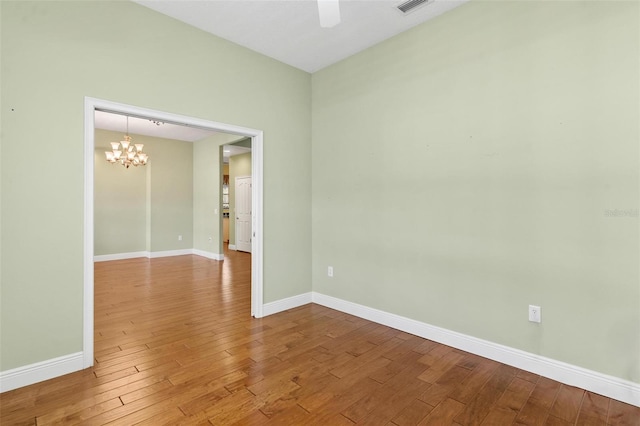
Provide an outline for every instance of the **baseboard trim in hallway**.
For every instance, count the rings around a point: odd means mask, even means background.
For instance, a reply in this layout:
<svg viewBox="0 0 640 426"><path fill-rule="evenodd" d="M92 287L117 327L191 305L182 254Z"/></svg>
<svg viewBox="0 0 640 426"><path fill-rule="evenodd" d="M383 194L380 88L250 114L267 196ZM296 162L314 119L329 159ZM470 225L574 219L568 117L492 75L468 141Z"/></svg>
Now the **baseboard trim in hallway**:
<svg viewBox="0 0 640 426"><path fill-rule="evenodd" d="M178 256L193 254L210 259L220 261L224 260L224 254L214 253L196 249L183 249L179 250L174 250L154 252L144 251L137 252L119 253L103 255L98 255L94 256L94 262L100 262L118 260L123 260L143 257L151 259L156 258Z"/></svg>

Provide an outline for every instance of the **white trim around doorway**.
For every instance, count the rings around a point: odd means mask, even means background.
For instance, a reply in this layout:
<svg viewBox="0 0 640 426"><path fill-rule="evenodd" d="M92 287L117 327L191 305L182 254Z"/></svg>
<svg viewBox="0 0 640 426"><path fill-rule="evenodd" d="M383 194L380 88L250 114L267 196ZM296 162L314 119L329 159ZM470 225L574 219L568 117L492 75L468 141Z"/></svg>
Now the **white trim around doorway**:
<svg viewBox="0 0 640 426"><path fill-rule="evenodd" d="M252 203L253 207L252 216L253 227L252 252L251 315L260 319L263 315L263 151L263 131L160 111L89 97L85 97L84 102L84 194L83 303L83 368L91 367L94 362L94 194L94 113L96 109L180 124L248 137L252 138Z"/></svg>

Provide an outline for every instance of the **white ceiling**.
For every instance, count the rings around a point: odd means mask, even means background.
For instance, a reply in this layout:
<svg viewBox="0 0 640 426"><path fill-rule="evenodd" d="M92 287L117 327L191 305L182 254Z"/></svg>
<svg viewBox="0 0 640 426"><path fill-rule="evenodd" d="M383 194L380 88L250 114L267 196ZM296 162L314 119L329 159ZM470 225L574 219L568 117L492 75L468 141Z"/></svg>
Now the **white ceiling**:
<svg viewBox="0 0 640 426"><path fill-rule="evenodd" d="M405 15L396 8L406 0L340 0L341 23L331 28L320 28L316 0L132 0L140 4L193 26L310 73L317 71L463 4L469 0L431 0Z"/></svg>
<svg viewBox="0 0 640 426"><path fill-rule="evenodd" d="M470 0L431 0L405 15L396 8L406 0L340 0L341 23L331 28L320 27L316 0L132 0L135 2L213 34L310 73L317 71L461 5ZM192 142L200 140L216 132L169 123L156 124L145 118L129 117L128 133ZM96 110L95 117L95 127L125 133L127 129L126 116ZM230 152L224 155L236 155L247 151L228 145Z"/></svg>
<svg viewBox="0 0 640 426"><path fill-rule="evenodd" d="M233 156L246 153L251 152L251 148L244 147L232 145L224 145L223 148L223 159L224 163L229 163L228 159Z"/></svg>

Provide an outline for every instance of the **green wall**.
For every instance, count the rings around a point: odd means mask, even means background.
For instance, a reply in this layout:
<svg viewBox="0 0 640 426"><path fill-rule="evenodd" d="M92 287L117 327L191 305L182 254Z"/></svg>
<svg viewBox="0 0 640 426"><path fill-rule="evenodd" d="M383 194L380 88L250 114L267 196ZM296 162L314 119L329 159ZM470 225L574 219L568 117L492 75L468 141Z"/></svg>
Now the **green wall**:
<svg viewBox="0 0 640 426"><path fill-rule="evenodd" d="M638 210L639 204L639 6L637 2L473 2L312 75L313 287L315 291L636 382L640 382L640 302ZM528 304L541 305L542 324L527 322ZM608 210L630 211L626 216L610 216ZM327 265L334 266L334 278L327 278Z"/></svg>
<svg viewBox="0 0 640 426"><path fill-rule="evenodd" d="M150 159L149 178L150 198L150 251L155 252L172 250L193 249L193 143L187 142L156 138L145 147ZM136 139L142 142L142 137ZM177 239L182 235L182 240Z"/></svg>
<svg viewBox="0 0 640 426"><path fill-rule="evenodd" d="M237 135L218 133L194 143L139 135L131 135L134 143L143 143L145 152L153 155L146 167L124 167L107 163L104 158L104 151L110 148L109 142L122 140L122 133L96 129L94 217L95 255L101 255L145 251L159 251L188 249L192 248L212 254L222 253L220 246L220 215L216 210L220 211L220 180L219 175L220 145L239 139ZM182 241L176 238L182 234Z"/></svg>
<svg viewBox="0 0 640 426"><path fill-rule="evenodd" d="M58 1L4 1L0 3L1 96L1 219L0 372L82 350L84 145L83 126L85 96L263 130L264 142L264 303L311 291L310 158L310 75L130 2ZM167 237L149 241L152 251L177 248L177 234L191 235L194 215L177 207L175 211L151 222L151 234L167 225ZM152 182L150 197L162 185L170 185L185 203L193 202L193 191L181 192L193 175L179 175L179 182ZM153 164L170 160L149 151ZM193 157L177 151L180 161L191 162ZM294 204L290 201L291 187L300 195ZM157 205L172 211L167 198ZM171 216L179 215L184 226L175 224ZM193 247L193 241L182 240L186 249Z"/></svg>
<svg viewBox="0 0 640 426"><path fill-rule="evenodd" d="M110 141L118 141L123 138L121 133L95 129L96 157L94 175L94 255L101 255L143 251L156 252L194 248L193 224L196 207L194 199L194 144L190 142L132 134L132 143L144 143L144 151L150 156L146 167L131 167L127 169L117 164L113 165L106 162L104 152ZM177 239L181 234L182 240Z"/></svg>
<svg viewBox="0 0 640 426"><path fill-rule="evenodd" d="M147 220L148 214L147 191L147 167L131 167L127 169L118 164L111 164L106 161L104 152L111 149L109 142L122 140L123 133L95 129L94 180L94 255L101 255L147 251ZM131 135L133 143L141 143L136 135ZM143 142L145 151L149 148L147 142Z"/></svg>
<svg viewBox="0 0 640 426"><path fill-rule="evenodd" d="M235 245L235 177L250 176L252 175L252 152L247 152L247 153L236 155L229 158L229 201L230 205L229 232L229 245Z"/></svg>

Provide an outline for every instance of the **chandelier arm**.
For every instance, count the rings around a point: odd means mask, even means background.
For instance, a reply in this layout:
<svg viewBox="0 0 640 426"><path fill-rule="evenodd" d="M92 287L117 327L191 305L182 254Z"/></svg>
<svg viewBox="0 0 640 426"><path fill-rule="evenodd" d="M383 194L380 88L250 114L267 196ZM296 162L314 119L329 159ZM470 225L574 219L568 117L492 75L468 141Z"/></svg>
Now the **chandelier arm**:
<svg viewBox="0 0 640 426"><path fill-rule="evenodd" d="M126 168L129 168L132 164L136 167L139 165L146 165L149 158L147 154L143 152L143 144L131 144L132 139L129 135L129 117L127 114L126 119L126 134L124 137L124 141L118 142L111 142L111 151L105 151L106 161L112 164L119 163Z"/></svg>

